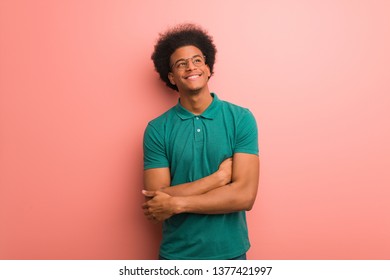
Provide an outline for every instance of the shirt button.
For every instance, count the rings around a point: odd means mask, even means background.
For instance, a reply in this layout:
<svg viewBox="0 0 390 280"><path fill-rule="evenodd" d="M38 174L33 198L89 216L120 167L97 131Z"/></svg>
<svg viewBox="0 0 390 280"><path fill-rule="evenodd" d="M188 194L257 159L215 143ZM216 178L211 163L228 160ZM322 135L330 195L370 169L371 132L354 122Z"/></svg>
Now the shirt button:
<svg viewBox="0 0 390 280"><path fill-rule="evenodd" d="M202 130L198 129L197 128L197 132L200 132Z"/></svg>
<svg viewBox="0 0 390 280"><path fill-rule="evenodd" d="M197 120L199 120L199 117L196 117Z"/></svg>

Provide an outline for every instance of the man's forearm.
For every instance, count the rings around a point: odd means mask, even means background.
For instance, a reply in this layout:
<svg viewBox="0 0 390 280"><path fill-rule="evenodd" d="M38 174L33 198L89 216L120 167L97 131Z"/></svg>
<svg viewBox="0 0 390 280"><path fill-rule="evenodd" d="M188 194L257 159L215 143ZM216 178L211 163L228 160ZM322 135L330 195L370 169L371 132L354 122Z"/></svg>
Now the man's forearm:
<svg viewBox="0 0 390 280"><path fill-rule="evenodd" d="M168 187L165 187L159 190L171 196L178 196L182 197L198 195L203 194L212 190L218 188L227 184L230 180L227 179L227 176L220 171L216 171L216 172L208 176L192 182L177 185Z"/></svg>
<svg viewBox="0 0 390 280"><path fill-rule="evenodd" d="M183 197L174 197L172 198L175 209L175 214L184 213L209 214L222 214L240 211L246 211L251 210L256 197L256 192L248 190L249 191L242 190L237 184L234 183L215 189L203 194ZM257 185L257 181L253 183Z"/></svg>
<svg viewBox="0 0 390 280"><path fill-rule="evenodd" d="M222 214L251 209L254 203L257 193L259 178L259 160L257 156L241 154L236 156L236 172L234 172L232 179L232 183L209 191L199 195L180 197L172 197L173 212L176 214L182 213L213 214Z"/></svg>
<svg viewBox="0 0 390 280"><path fill-rule="evenodd" d="M179 196L172 195L159 191L154 191L144 192L145 197L152 198L142 205L146 215L154 216L157 220L162 221L176 214L185 213L208 214L221 214L247 210L251 209L256 198L259 178L259 158L255 155L238 153L234 155L233 166L232 182L226 185L214 188L208 191L191 195L185 195Z"/></svg>
<svg viewBox="0 0 390 280"><path fill-rule="evenodd" d="M232 158L228 158L223 161L220 165L217 171L207 176L192 182L185 183L173 186L170 186L170 172L168 168L161 168L145 170L144 175L145 190L150 191L161 191L172 196L189 196L202 194L214 189L225 185L231 182L232 176Z"/></svg>
<svg viewBox="0 0 390 280"><path fill-rule="evenodd" d="M144 190L143 193L145 196L147 202L144 203L142 207L145 215L149 220L156 221L162 221L178 213L178 206L184 203L181 199L192 198L197 198L203 194L219 188L223 188L223 186L219 186L227 180L217 172L193 182L170 187L166 187L153 191ZM179 201L179 205L175 203Z"/></svg>

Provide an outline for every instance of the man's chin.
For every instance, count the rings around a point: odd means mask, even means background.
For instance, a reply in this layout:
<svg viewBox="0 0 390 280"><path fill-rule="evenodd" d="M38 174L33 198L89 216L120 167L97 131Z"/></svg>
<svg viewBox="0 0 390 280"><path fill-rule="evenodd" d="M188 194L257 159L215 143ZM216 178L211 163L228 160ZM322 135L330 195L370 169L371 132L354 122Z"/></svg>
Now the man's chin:
<svg viewBox="0 0 390 280"><path fill-rule="evenodd" d="M191 95L196 95L202 92L203 88L204 87L195 87L193 88L187 88L180 90L179 91L179 92L184 93Z"/></svg>

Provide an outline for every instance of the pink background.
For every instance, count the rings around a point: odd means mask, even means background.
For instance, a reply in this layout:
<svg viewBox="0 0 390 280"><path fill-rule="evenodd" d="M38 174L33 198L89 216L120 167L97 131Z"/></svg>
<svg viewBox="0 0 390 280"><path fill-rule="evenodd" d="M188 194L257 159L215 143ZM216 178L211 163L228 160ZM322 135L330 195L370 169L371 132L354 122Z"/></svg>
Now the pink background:
<svg viewBox="0 0 390 280"><path fill-rule="evenodd" d="M142 202L142 135L147 122L175 104L177 97L159 81L150 59L157 34L172 25L186 21L199 23L211 32L218 48L215 76L210 80L210 88L222 98L251 109L259 123L261 156L261 184L255 207L248 215L252 247L248 254L250 259L390 259L390 124L390 2L365 0L297 1L201 1L190 2L171 0L164 1L86 0L53 1L1 0L0 9L0 259L151 259L156 258L160 232L158 226L151 225L144 219L140 206Z"/></svg>

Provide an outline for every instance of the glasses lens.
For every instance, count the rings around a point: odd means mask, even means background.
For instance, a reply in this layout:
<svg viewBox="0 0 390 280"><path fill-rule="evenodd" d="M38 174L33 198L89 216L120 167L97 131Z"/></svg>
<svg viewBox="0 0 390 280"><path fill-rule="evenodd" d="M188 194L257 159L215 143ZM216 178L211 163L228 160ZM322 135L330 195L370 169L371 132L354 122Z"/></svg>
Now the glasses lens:
<svg viewBox="0 0 390 280"><path fill-rule="evenodd" d="M183 69L187 67L187 64L188 62L184 60L181 60L175 63L175 67L178 69Z"/></svg>
<svg viewBox="0 0 390 280"><path fill-rule="evenodd" d="M196 57L195 55L192 59L193 64L198 67L202 66L204 64L204 60L203 57L202 57L198 55Z"/></svg>
<svg viewBox="0 0 390 280"><path fill-rule="evenodd" d="M205 57L199 56L201 55L197 55L191 58L186 59L182 59L178 61L173 65L172 66L180 70L184 69L188 67L189 60L191 60L193 65L197 67L203 66L205 63Z"/></svg>

